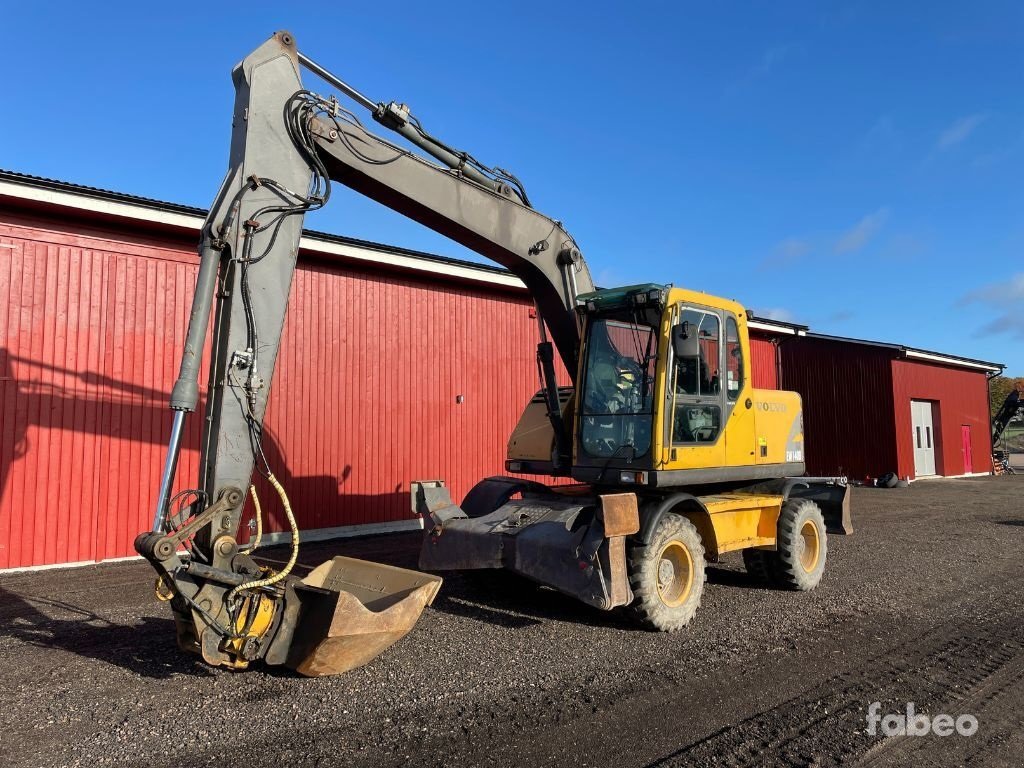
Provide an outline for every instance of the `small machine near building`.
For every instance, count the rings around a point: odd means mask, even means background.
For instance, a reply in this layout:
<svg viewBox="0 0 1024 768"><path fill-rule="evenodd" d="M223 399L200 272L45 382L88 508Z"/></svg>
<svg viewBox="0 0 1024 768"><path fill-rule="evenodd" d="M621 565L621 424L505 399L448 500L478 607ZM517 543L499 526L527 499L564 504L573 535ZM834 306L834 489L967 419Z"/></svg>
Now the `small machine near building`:
<svg viewBox="0 0 1024 768"><path fill-rule="evenodd" d="M803 403L805 436L808 443L807 472L816 475L840 475L855 479L879 477L891 472L907 480L938 476L949 477L988 474L993 470L988 381L1004 369L1002 364L919 349L895 344L813 333L803 326L757 318L751 321L752 344L773 344L776 350L774 377L778 387L800 393ZM767 386L772 374L761 373L762 386Z"/></svg>
<svg viewBox="0 0 1024 768"><path fill-rule="evenodd" d="M1024 420L1024 396L1019 388L1011 390L1000 405L992 419L991 437L993 450L992 455L994 474L1017 474L1010 459L1011 449L1004 437L1007 428L1011 422Z"/></svg>

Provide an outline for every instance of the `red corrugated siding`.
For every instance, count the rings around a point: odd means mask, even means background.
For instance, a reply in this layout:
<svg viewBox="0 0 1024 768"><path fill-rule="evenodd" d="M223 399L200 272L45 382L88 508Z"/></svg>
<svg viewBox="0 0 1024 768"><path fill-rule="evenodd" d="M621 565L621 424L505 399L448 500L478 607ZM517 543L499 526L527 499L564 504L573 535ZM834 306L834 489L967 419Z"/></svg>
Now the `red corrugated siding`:
<svg viewBox="0 0 1024 768"><path fill-rule="evenodd" d="M163 391L175 364L166 353L177 326L184 326L188 308L168 302L167 292L184 279L194 279L194 270L156 247L19 226L11 218L0 227L0 259L0 454L0 568L97 559L130 554L132 541L150 505L167 425ZM194 455L183 464L194 471Z"/></svg>
<svg viewBox="0 0 1024 768"><path fill-rule="evenodd" d="M938 408L932 410L936 436L936 472L941 475L958 475L964 473L961 426L971 426L972 460L973 472L987 472L991 470L991 449L987 378L984 373L903 359L892 360L892 375L899 472L901 477L914 476L914 463L910 403L911 399L937 401Z"/></svg>
<svg viewBox="0 0 1024 768"><path fill-rule="evenodd" d="M891 351L885 348L801 337L794 337L781 342L781 384L784 389L799 392L803 401L807 472L812 475L846 475L852 478L875 477L897 469L893 409Z"/></svg>
<svg viewBox="0 0 1024 768"><path fill-rule="evenodd" d="M192 249L116 232L107 233L5 214L0 230L0 254L0 568L99 559L133 554L134 535L149 525L169 423L165 396L175 375L195 273ZM267 449L306 529L409 519L408 480L444 477L459 499L478 478L502 471L506 438L537 385L533 352L536 328L526 296L345 269L333 264L304 263L297 272L267 419ZM195 481L199 419L192 418L179 474L182 488ZM278 505L262 488L276 530L282 529Z"/></svg>
<svg viewBox="0 0 1024 768"><path fill-rule="evenodd" d="M769 389L779 389L777 357L777 347L771 338L763 337L752 332L750 336L751 364L751 371L754 388Z"/></svg>

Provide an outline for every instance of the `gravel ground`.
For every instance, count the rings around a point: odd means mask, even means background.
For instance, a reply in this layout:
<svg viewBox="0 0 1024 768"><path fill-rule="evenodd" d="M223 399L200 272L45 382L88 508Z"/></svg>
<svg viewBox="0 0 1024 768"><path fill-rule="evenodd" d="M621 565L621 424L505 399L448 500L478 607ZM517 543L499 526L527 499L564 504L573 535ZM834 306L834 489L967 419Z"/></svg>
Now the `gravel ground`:
<svg viewBox="0 0 1024 768"><path fill-rule="evenodd" d="M671 635L639 631L618 615L596 612L547 590L495 574L451 575L433 606L408 637L363 669L336 678L304 679L268 667L237 674L208 668L176 650L169 612L153 600L150 566L138 562L0 576L0 753L6 766L107 765L447 765L830 765L847 762L880 765L1019 764L1024 745L1020 711L1024 711L1024 571L1024 478L1017 476L917 482L907 489L854 489L854 536L830 538L829 566L820 588L806 595L765 589L745 574L737 555L711 567L701 612L688 629ZM881 714L905 712L908 701L921 713L975 714L981 724L974 737L887 737L868 735L864 713L873 700L881 703ZM340 552L414 567L419 537L399 535L308 546L303 559L309 564Z"/></svg>

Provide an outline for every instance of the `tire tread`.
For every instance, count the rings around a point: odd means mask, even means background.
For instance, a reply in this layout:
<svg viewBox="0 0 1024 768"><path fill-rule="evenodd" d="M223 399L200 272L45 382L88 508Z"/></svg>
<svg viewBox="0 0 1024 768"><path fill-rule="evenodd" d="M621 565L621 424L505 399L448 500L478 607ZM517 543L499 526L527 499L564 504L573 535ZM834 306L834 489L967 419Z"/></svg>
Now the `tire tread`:
<svg viewBox="0 0 1024 768"><path fill-rule="evenodd" d="M629 548L627 559L630 586L635 598L629 608L636 621L651 630L671 632L685 627L692 619L701 602L706 576L704 556L705 552L699 533L693 523L681 515L668 512L656 525L648 544L635 544ZM657 559L665 543L672 539L681 541L687 546L694 564L694 583L692 588L696 593L696 599L690 598L681 607L671 608L663 603L657 592Z"/></svg>

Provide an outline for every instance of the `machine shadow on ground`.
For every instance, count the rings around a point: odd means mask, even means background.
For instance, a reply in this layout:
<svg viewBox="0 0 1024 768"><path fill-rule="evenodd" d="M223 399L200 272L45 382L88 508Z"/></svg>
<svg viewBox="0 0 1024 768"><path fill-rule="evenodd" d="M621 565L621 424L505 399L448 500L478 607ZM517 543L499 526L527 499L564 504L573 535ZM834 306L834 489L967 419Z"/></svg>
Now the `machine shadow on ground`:
<svg viewBox="0 0 1024 768"><path fill-rule="evenodd" d="M600 627L629 628L630 622L617 611L607 612L589 606L573 598L509 572L488 570L443 573L445 581L433 607L437 610L451 615L504 627L515 628L536 625L551 621Z"/></svg>
<svg viewBox="0 0 1024 768"><path fill-rule="evenodd" d="M742 569L736 570L708 564L706 567L707 585L721 585L729 587L736 587L745 589L770 590L774 588Z"/></svg>
<svg viewBox="0 0 1024 768"><path fill-rule="evenodd" d="M547 621L556 621L593 626L638 630L623 609L606 612L586 605L573 598L537 584L524 577L502 570L481 569L476 571L438 572L445 580L431 608L443 613L503 627L516 628L534 625ZM418 557L423 535L420 531L364 537L311 543L303 547L299 562L308 569L335 555L346 555L405 568L418 569ZM707 584L755 590L773 589L745 571L707 564ZM268 563L287 559L287 549L278 547L263 554Z"/></svg>
<svg viewBox="0 0 1024 768"><path fill-rule="evenodd" d="M26 597L0 587L0 635L33 646L64 651L110 664L147 678L163 679L178 675L206 677L215 673L201 663L198 657L180 653L176 646L174 622L169 618L144 617L136 624L121 624L109 621L94 613L69 603L35 596ZM54 612L71 613L75 618L54 618L41 611L42 606L52 608Z"/></svg>

